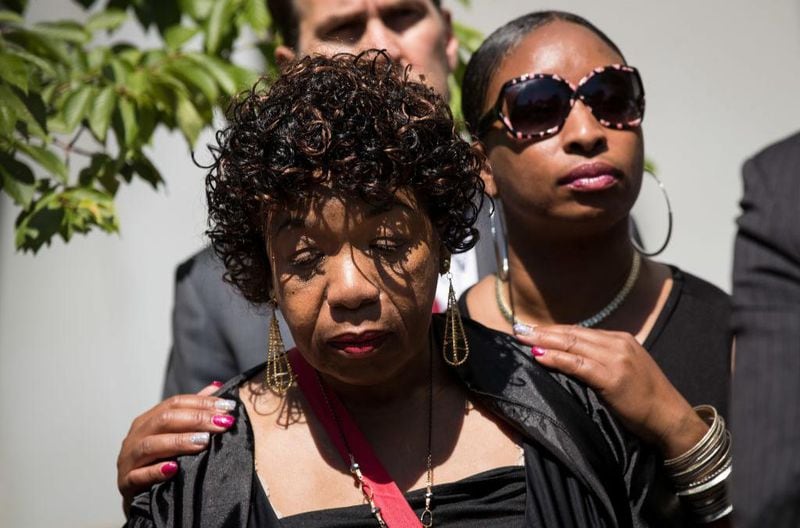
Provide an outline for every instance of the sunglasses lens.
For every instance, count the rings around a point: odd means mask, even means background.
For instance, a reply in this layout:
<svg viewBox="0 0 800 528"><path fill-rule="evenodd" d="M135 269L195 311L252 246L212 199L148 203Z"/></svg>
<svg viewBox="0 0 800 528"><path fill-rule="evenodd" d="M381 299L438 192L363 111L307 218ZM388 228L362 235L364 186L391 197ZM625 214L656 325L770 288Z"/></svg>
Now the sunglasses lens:
<svg viewBox="0 0 800 528"><path fill-rule="evenodd" d="M639 77L635 72L613 69L607 69L590 78L579 90L583 101L590 107L597 118L606 121L613 126L634 126L643 117L644 109L644 91Z"/></svg>
<svg viewBox="0 0 800 528"><path fill-rule="evenodd" d="M504 105L502 109L516 132L528 135L543 135L549 131L555 131L562 125L570 107L570 87L563 82L550 78L540 78L527 80L507 87L504 96Z"/></svg>

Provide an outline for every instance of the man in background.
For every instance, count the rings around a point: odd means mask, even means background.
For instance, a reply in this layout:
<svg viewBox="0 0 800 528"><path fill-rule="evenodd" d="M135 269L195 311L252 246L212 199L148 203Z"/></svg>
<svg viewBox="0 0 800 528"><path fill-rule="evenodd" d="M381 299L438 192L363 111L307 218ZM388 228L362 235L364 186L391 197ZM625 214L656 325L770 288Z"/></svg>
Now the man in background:
<svg viewBox="0 0 800 528"><path fill-rule="evenodd" d="M743 169L744 193L734 256L733 291L736 344L732 417L734 457L733 490L736 528L767 527L773 528L796 527L800 521L800 132L767 148L746 162Z"/></svg>

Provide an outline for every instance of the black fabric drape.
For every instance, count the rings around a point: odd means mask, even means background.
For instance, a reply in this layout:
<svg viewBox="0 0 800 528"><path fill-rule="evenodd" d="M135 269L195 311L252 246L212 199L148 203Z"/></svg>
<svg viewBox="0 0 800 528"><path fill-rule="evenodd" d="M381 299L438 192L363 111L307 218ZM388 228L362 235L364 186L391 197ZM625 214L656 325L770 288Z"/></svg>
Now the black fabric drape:
<svg viewBox="0 0 800 528"><path fill-rule="evenodd" d="M529 351L517 344L513 337L487 329L477 323L465 320L471 351L469 361L455 370L473 397L516 429L524 439L526 492L524 526L595 527L649 526L648 519L660 519L657 525L682 526L677 519L663 516L673 498L669 493L654 501L655 455L626 434L592 392L569 378L549 372L530 358ZM250 423L241 401L233 413L237 420L227 432L212 436L208 450L198 455L180 458L180 471L176 477L155 487L134 501L128 527L246 527L253 502L253 435ZM233 379L220 389L219 396L239 401L238 386L261 370L257 367ZM434 316L433 329L438 343L442 333L444 317ZM281 522L274 518L266 527L281 527Z"/></svg>

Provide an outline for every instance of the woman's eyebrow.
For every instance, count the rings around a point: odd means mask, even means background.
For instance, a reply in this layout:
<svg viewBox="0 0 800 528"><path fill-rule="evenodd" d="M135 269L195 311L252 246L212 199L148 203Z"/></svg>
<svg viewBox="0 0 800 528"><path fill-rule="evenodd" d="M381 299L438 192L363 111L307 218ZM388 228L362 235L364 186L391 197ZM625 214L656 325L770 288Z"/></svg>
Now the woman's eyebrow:
<svg viewBox="0 0 800 528"><path fill-rule="evenodd" d="M283 229L291 227L304 227L305 223L304 219L296 216L286 216L280 223L273 233L277 236Z"/></svg>
<svg viewBox="0 0 800 528"><path fill-rule="evenodd" d="M411 214L417 214L419 211L414 210L411 206L399 199L394 199L383 205L377 205L369 208L365 215L365 217L370 219L388 212L395 207L399 207Z"/></svg>

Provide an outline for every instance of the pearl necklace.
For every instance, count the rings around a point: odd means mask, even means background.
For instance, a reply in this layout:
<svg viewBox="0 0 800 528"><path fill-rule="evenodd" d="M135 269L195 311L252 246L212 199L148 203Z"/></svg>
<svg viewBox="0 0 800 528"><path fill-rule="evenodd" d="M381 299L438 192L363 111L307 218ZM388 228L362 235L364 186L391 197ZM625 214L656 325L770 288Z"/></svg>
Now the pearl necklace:
<svg viewBox="0 0 800 528"><path fill-rule="evenodd" d="M593 315L575 324L586 328L592 328L604 320L617 310L626 299L632 290L639 276L641 265L641 257L639 253L634 250L630 271L625 283L612 300L603 308ZM497 276L495 276L495 293L497 305L500 312L504 318L514 329L517 334L517 325L525 325L514 314L513 307L510 308L503 295L503 286L504 282Z"/></svg>

